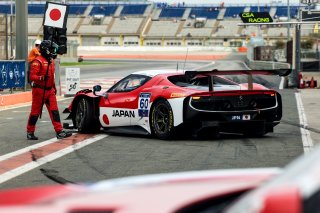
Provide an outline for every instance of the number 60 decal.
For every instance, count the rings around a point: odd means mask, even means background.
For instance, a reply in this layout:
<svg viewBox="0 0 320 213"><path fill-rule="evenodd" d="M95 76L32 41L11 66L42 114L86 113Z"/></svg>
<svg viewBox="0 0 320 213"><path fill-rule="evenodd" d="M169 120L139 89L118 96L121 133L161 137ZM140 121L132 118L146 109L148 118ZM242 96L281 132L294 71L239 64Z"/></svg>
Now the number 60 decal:
<svg viewBox="0 0 320 213"><path fill-rule="evenodd" d="M143 109L147 109L149 104L149 99L143 99L143 97L140 101L140 107L138 108Z"/></svg>
<svg viewBox="0 0 320 213"><path fill-rule="evenodd" d="M139 98L139 103L138 101L139 106L138 107L138 111L139 117L148 117L149 111L149 107L151 95L151 93L140 93Z"/></svg>

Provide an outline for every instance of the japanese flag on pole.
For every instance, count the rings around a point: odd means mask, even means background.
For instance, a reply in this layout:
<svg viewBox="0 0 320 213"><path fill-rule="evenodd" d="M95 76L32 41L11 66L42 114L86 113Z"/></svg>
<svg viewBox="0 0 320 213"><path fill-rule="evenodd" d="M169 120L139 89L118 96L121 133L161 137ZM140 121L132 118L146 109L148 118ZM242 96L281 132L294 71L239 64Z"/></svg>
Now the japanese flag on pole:
<svg viewBox="0 0 320 213"><path fill-rule="evenodd" d="M68 5L64 4L55 3L51 2L46 2L45 12L44 17L43 25L46 26L58 28L66 28L66 24L68 13Z"/></svg>

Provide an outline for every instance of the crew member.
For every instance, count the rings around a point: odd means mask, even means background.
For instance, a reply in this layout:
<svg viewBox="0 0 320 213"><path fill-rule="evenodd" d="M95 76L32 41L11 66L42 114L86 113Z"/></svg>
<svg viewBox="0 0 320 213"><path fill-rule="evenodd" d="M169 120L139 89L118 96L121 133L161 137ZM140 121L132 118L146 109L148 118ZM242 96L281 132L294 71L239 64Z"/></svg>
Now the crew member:
<svg viewBox="0 0 320 213"><path fill-rule="evenodd" d="M35 42L35 46L33 47L29 53L28 58L28 62L30 63L38 56L40 56L40 47L41 41L37 39Z"/></svg>
<svg viewBox="0 0 320 213"><path fill-rule="evenodd" d="M27 126L27 140L35 140L39 139L34 134L36 127L37 120L40 115L43 104L47 105L46 106L56 133L56 137L60 139L68 137L72 135L72 133L63 130L60 119L56 97L56 91L54 77L55 70L54 65L54 60L57 56L58 45L53 42L51 46L51 41L47 40L43 40L40 45L40 51L41 55L34 59L31 64L30 69L30 78L32 89L32 104ZM48 65L49 66L48 73L47 71ZM44 96L44 102L43 99L43 94Z"/></svg>
<svg viewBox="0 0 320 213"><path fill-rule="evenodd" d="M27 78L29 84L30 82L30 65L33 60L37 57L41 55L40 51L40 47L41 41L37 39L35 42L35 46L33 47L29 53L28 58L28 63Z"/></svg>

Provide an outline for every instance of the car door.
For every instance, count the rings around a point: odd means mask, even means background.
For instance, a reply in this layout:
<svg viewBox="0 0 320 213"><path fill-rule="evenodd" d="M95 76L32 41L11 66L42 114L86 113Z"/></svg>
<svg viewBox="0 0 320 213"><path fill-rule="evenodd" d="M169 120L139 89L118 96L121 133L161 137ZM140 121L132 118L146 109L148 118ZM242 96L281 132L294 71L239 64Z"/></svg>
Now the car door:
<svg viewBox="0 0 320 213"><path fill-rule="evenodd" d="M131 126L131 119L137 117L137 113L136 109L138 108L139 88L151 78L143 75L130 75L125 78L121 80L107 91L108 97L101 99L100 106L100 119L102 126L106 127L125 126Z"/></svg>

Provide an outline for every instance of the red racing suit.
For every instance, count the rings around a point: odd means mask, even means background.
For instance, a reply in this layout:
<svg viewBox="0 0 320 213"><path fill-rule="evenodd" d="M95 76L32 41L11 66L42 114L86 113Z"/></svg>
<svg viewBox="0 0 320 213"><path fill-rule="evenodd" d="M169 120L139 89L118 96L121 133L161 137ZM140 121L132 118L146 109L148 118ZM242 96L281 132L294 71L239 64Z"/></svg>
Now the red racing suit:
<svg viewBox="0 0 320 213"><path fill-rule="evenodd" d="M55 70L54 66L54 62L52 59L50 65L47 59L42 56L38 56L30 65L30 79L32 87L32 104L27 126L27 132L34 132L36 128L36 124L42 108L43 94L45 92L44 104L46 105L49 114L53 125L56 132L60 132L63 129L61 123L58 108L56 97L56 91L54 78ZM48 74L46 78L47 68L49 66Z"/></svg>

